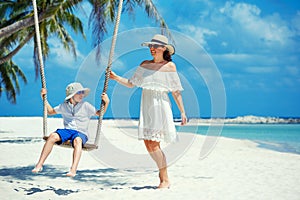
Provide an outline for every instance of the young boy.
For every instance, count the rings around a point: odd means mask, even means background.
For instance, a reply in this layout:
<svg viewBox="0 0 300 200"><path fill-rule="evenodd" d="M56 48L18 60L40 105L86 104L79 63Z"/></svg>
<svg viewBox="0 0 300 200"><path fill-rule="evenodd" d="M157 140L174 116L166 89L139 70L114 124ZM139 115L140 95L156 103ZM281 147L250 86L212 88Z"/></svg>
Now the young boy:
<svg viewBox="0 0 300 200"><path fill-rule="evenodd" d="M88 125L92 116L97 115L99 116L100 112L99 110L97 111L94 106L87 102L83 101L83 98L89 94L90 90L89 88L85 88L79 83L75 82L70 84L66 87L66 97L64 102L53 108L47 101L46 103L48 115L60 114L62 115L64 124L64 129L57 129L55 132L51 133L46 142L41 153L38 163L32 171L33 173L37 173L42 171L42 167L46 159L51 152L54 144L62 144L69 139L74 149L73 152L73 158L72 165L69 172L65 175L73 178L76 174L78 165L82 152L82 146L86 143L88 139L87 137ZM103 93L101 97L105 103L104 110L104 114L108 106L109 100L107 94ZM47 93L46 89L42 89L41 92L42 97Z"/></svg>

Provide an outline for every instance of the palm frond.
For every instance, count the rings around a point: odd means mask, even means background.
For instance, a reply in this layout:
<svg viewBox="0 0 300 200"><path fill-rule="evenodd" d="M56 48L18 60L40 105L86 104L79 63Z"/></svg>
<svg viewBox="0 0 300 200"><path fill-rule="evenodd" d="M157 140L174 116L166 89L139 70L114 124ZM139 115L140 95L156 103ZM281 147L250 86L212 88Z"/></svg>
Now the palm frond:
<svg viewBox="0 0 300 200"><path fill-rule="evenodd" d="M27 80L24 74L21 69L10 60L10 61L0 64L0 97L2 94L2 92L5 92L8 100L13 104L17 103L16 102L16 95L19 94L20 91L20 87L18 77L21 77L21 79L26 85L27 81ZM5 51L1 51L2 54Z"/></svg>
<svg viewBox="0 0 300 200"><path fill-rule="evenodd" d="M164 19L163 18L159 13L157 9L152 0L138 0L138 2L140 6L144 6L145 10L149 17L151 17L155 19L158 24L159 22L159 24L161 28L161 34L165 35L171 39L172 43L176 43L175 42Z"/></svg>
<svg viewBox="0 0 300 200"><path fill-rule="evenodd" d="M106 21L105 10L108 0L94 0L89 2L93 3L92 4L93 8L90 15L89 20L89 27L92 26L92 32L94 40L93 45L95 47L97 47L96 57L99 58L100 54L100 45L98 45L102 42L104 34L107 32L106 25Z"/></svg>

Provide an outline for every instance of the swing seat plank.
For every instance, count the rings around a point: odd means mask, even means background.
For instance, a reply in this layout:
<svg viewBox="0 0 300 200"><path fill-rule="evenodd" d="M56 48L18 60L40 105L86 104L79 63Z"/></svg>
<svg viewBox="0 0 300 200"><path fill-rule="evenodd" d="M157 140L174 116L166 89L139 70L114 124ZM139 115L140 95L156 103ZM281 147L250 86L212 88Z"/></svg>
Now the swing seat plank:
<svg viewBox="0 0 300 200"><path fill-rule="evenodd" d="M88 143L87 143L83 145L83 150L86 151L91 151L99 148L98 147L98 146L94 144ZM69 139L68 141L65 142L59 145L59 146L69 148L73 148L71 143ZM47 140L49 137L50 136L44 136L43 138L46 142Z"/></svg>

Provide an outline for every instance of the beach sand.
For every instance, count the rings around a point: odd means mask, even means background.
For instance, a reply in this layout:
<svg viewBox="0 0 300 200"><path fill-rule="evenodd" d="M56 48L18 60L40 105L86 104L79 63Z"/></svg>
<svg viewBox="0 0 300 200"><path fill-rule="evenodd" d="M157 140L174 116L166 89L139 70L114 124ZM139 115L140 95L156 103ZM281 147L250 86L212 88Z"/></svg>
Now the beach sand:
<svg viewBox="0 0 300 200"><path fill-rule="evenodd" d="M65 175L71 165L72 149L55 146L44 166L44 170L38 174L31 174L32 170L37 161L44 143L42 139L42 117L1 117L0 122L0 192L2 200L9 199L119 199L218 199L226 200L243 199L285 199L293 200L300 199L300 155L295 154L278 152L257 147L256 143L245 140L239 140L219 137L216 145L206 157L200 159L200 152L206 137L187 133L180 133L181 142L166 151L167 158L171 163L168 169L171 183L170 189L158 190L154 188L158 185L158 173L151 158L148 156L142 141L138 141L133 135L136 131L136 121L104 120L100 141L106 141L106 144L101 144L100 149L92 152L83 152L76 178L69 178ZM49 133L61 126L61 119L51 118L47 120Z"/></svg>

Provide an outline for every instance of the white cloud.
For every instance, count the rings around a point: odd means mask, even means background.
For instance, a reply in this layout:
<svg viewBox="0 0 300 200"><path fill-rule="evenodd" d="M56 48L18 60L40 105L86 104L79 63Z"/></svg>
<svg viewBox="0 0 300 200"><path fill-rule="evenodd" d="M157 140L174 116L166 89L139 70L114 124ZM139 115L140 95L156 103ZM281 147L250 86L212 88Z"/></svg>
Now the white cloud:
<svg viewBox="0 0 300 200"><path fill-rule="evenodd" d="M229 1L220 7L216 2L211 6L205 9L201 9L197 12L198 18L193 18L194 20L189 20L187 21L181 16L174 20L179 24L177 26L180 31L194 38L199 43L208 50L212 49L214 51L223 51L252 52L266 52L270 51L270 47L274 51L278 51L290 48L295 44L292 37L296 36L296 30L300 35L300 11L293 20L285 20L277 13L269 14L265 14L262 9L255 5L247 3L237 3ZM203 14L204 11L208 14ZM291 25L292 22L295 25Z"/></svg>
<svg viewBox="0 0 300 200"><path fill-rule="evenodd" d="M262 74L267 74L277 72L279 72L280 68L278 67L270 67L259 66L255 67L247 67L246 66L245 71L249 73Z"/></svg>
<svg viewBox="0 0 300 200"><path fill-rule="evenodd" d="M50 48L49 62L52 62L56 64L53 66L59 65L60 67L73 68L75 69L79 67L79 63L81 63L84 58L84 57L78 49L76 49L77 57L77 58L74 57L72 53L73 52L68 52L59 41L55 38L52 38L48 40ZM75 42L75 46L77 46L76 44Z"/></svg>
<svg viewBox="0 0 300 200"><path fill-rule="evenodd" d="M34 53L33 49L34 49L33 41L30 41L23 47L15 57L13 57L13 61L19 66L20 66L21 69L26 69L24 70L30 69L30 70L34 69L33 53Z"/></svg>
<svg viewBox="0 0 300 200"><path fill-rule="evenodd" d="M287 72L291 75L299 75L299 67L294 66L290 66L286 68Z"/></svg>
<svg viewBox="0 0 300 200"><path fill-rule="evenodd" d="M212 56L216 59L226 60L230 60L231 62L234 61L238 62L245 61L253 59L253 55L247 54L238 54L232 53L229 53L225 54L216 54Z"/></svg>
<svg viewBox="0 0 300 200"><path fill-rule="evenodd" d="M295 79L293 79L288 77L284 77L279 80L275 81L275 85L278 87L291 87L295 86Z"/></svg>
<svg viewBox="0 0 300 200"><path fill-rule="evenodd" d="M222 42L221 45L225 47L229 45L228 44L227 42Z"/></svg>
<svg viewBox="0 0 300 200"><path fill-rule="evenodd" d="M249 4L243 3L226 2L225 6L220 9L220 14L221 13L230 18L231 20L239 25L241 29L245 30L248 34L252 36L267 42L278 42L283 45L287 43L290 37L293 36L293 32L289 28L287 22L283 21L279 15L275 13L275 14L263 17L261 15L261 11L257 6Z"/></svg>
<svg viewBox="0 0 300 200"><path fill-rule="evenodd" d="M292 20L292 25L295 30L297 35L300 35L300 11L298 11L296 15Z"/></svg>
<svg viewBox="0 0 300 200"><path fill-rule="evenodd" d="M247 85L244 85L246 84L238 80L232 80L230 85L232 88L236 88L243 89L247 88Z"/></svg>
<svg viewBox="0 0 300 200"><path fill-rule="evenodd" d="M209 29L198 26L192 25L179 25L180 30L190 36L192 36L199 44L203 46L207 46L206 38L212 36L217 36L217 32L214 31Z"/></svg>

